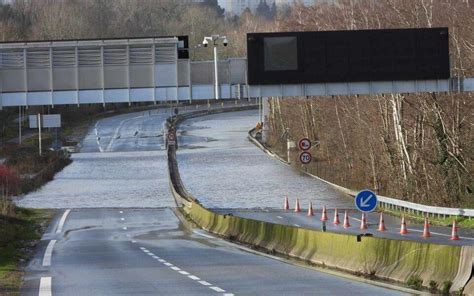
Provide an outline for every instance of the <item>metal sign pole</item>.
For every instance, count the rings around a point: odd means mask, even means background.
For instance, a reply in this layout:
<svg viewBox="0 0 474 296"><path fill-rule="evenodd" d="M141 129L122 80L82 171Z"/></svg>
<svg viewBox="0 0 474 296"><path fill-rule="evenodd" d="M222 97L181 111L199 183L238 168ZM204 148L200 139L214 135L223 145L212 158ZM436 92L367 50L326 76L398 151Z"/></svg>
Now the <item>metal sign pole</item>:
<svg viewBox="0 0 474 296"><path fill-rule="evenodd" d="M37 117L38 119L38 123L39 139L39 154L41 157L42 153L42 144L41 127L41 114L38 113Z"/></svg>
<svg viewBox="0 0 474 296"><path fill-rule="evenodd" d="M22 129L21 131L22 125L22 108L20 104L19 109L19 143L21 146L22 142Z"/></svg>

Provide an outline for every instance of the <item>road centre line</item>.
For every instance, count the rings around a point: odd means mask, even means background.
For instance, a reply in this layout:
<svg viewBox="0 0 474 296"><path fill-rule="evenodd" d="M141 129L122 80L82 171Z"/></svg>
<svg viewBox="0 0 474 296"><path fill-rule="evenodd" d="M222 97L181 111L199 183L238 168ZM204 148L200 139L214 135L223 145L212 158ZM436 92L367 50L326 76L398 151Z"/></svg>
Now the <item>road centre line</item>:
<svg viewBox="0 0 474 296"><path fill-rule="evenodd" d="M39 296L51 296L52 294L52 278L50 277L41 277L40 281L39 292Z"/></svg>
<svg viewBox="0 0 474 296"><path fill-rule="evenodd" d="M56 240L51 240L48 245L45 252L42 264L44 266L51 266L51 261L53 249L56 242Z"/></svg>
<svg viewBox="0 0 474 296"><path fill-rule="evenodd" d="M162 259L158 259L159 257L145 248L143 247L139 247L143 252L151 256L156 259L160 262L167 266L171 269L179 272L180 274L185 275L189 278L193 280L198 281L201 285L209 287L213 291L221 293L226 292L225 290L220 288L221 287L214 286L210 283L206 281L202 280L198 277L189 273L174 265ZM222 295L230 296L234 296L234 294L232 293L226 293Z"/></svg>
<svg viewBox="0 0 474 296"><path fill-rule="evenodd" d="M63 229L65 222L67 218L67 217L71 211L69 208L68 210L66 210L60 220L58 227L56 231L56 233L61 233Z"/></svg>

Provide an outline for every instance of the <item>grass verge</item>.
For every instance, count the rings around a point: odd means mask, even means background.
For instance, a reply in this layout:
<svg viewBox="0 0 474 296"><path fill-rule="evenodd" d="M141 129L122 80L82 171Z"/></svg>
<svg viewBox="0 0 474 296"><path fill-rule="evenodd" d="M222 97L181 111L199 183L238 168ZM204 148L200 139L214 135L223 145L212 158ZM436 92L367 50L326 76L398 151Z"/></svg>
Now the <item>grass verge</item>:
<svg viewBox="0 0 474 296"><path fill-rule="evenodd" d="M26 263L33 253L33 250L47 226L50 222L54 214L54 210L44 210L16 208L13 216L4 216L0 215L0 295L19 295L19 289L22 282L23 270Z"/></svg>

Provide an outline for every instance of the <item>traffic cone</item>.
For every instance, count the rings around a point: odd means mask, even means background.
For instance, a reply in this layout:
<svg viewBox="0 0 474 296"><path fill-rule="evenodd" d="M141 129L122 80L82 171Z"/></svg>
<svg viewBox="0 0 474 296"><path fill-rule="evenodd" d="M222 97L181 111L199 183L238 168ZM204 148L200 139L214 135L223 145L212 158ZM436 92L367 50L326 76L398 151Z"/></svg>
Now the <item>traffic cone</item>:
<svg viewBox="0 0 474 296"><path fill-rule="evenodd" d="M406 217L402 216L401 224L400 233L401 234L403 235L408 234L408 231L406 223L405 218Z"/></svg>
<svg viewBox="0 0 474 296"><path fill-rule="evenodd" d="M423 233L423 237L425 238L429 238L431 235L429 229L429 224L428 219L429 218L425 217L424 228Z"/></svg>
<svg viewBox="0 0 474 296"><path fill-rule="evenodd" d="M309 201L309 206L307 215L308 217L313 216L314 216L313 207L312 208L312 203L313 202Z"/></svg>
<svg viewBox="0 0 474 296"><path fill-rule="evenodd" d="M326 206L323 206L323 208L322 215L320 220L323 221L327 221L328 219L327 213Z"/></svg>
<svg viewBox="0 0 474 296"><path fill-rule="evenodd" d="M344 220L344 222L343 227L347 229L348 228L350 227L349 219L347 211L345 211Z"/></svg>
<svg viewBox="0 0 474 296"><path fill-rule="evenodd" d="M284 210L289 210L289 205L288 196L285 196L284 206Z"/></svg>
<svg viewBox="0 0 474 296"><path fill-rule="evenodd" d="M453 219L452 232L450 240L458 240L460 239L458 235L458 229L456 225L456 221L454 220Z"/></svg>
<svg viewBox="0 0 474 296"><path fill-rule="evenodd" d="M362 230L368 229L366 217L365 213L362 213L361 223L360 228Z"/></svg>
<svg viewBox="0 0 474 296"><path fill-rule="evenodd" d="M300 206L299 199L296 199L296 202L294 212L301 212Z"/></svg>
<svg viewBox="0 0 474 296"><path fill-rule="evenodd" d="M378 231L382 231L380 232L386 231L386 228L384 223L383 212L380 213L380 218L379 222Z"/></svg>
<svg viewBox="0 0 474 296"><path fill-rule="evenodd" d="M335 225L339 225L340 223L339 217L338 215L338 211L336 207L334 214L334 218L333 223Z"/></svg>

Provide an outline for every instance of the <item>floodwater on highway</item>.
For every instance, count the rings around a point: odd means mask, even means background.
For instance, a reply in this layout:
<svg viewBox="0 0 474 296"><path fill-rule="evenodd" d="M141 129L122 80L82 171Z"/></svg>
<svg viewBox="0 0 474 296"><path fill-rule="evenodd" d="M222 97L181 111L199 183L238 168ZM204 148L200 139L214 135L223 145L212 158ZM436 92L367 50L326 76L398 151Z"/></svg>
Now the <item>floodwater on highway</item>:
<svg viewBox="0 0 474 296"><path fill-rule="evenodd" d="M43 208L133 207L170 207L175 205L169 189L166 158L161 131L162 123L169 114L169 109L155 112L142 112L120 115L101 120L91 128L83 143L82 153L72 154L73 163L57 174L53 180L38 190L18 199L17 204L24 207ZM178 130L180 147L178 151L178 161L183 182L190 192L206 206L216 208L281 208L285 194L291 191L290 200L300 198L304 207L310 198L317 207L324 205L341 207L353 207L351 200L327 185L297 172L269 157L247 140L247 131L256 123L258 110L214 115L192 119L183 123Z"/></svg>
<svg viewBox="0 0 474 296"><path fill-rule="evenodd" d="M255 146L247 138L248 130L258 121L258 110L219 114L191 119L183 123L180 127L186 136L204 138L205 140L186 145L188 149L178 149L178 162L182 179L188 191L201 201L205 206L213 208L282 208L285 194L290 193L289 197L292 202L298 197L305 208L310 198L316 207L326 206L345 208L353 207L353 201L331 187L319 181L302 174L273 159Z"/></svg>

